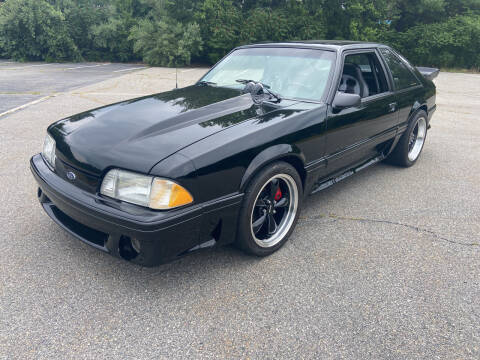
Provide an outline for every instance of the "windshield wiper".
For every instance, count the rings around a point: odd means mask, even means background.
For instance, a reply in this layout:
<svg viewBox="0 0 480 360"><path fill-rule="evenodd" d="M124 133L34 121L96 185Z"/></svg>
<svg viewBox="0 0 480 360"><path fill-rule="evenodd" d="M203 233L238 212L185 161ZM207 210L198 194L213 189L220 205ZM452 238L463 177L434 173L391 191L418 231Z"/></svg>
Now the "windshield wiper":
<svg viewBox="0 0 480 360"><path fill-rule="evenodd" d="M245 79L237 79L236 82L247 85L250 83L257 85L257 84L261 86L264 93L266 92L268 94L275 98L278 102L282 100L281 96L269 89L272 88L268 85L258 81Z"/></svg>
<svg viewBox="0 0 480 360"><path fill-rule="evenodd" d="M208 81L205 81L201 80L203 81L198 81L197 84L200 85L215 86L217 85L217 83Z"/></svg>

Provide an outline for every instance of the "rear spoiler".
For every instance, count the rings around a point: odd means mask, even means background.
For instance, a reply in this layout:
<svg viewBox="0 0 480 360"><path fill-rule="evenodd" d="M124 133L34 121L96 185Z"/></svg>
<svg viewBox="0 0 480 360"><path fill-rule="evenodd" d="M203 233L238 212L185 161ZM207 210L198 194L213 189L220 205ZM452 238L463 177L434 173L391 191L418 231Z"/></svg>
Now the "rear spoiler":
<svg viewBox="0 0 480 360"><path fill-rule="evenodd" d="M435 79L438 75L440 71L440 70L436 68L424 67L416 67L419 72L426 78L429 80L431 80Z"/></svg>

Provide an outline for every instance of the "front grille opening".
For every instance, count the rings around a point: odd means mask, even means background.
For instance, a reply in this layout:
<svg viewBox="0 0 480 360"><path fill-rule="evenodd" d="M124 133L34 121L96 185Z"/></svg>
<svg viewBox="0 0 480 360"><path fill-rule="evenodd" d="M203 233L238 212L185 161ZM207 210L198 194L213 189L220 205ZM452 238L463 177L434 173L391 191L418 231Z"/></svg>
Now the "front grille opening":
<svg viewBox="0 0 480 360"><path fill-rule="evenodd" d="M122 258L129 261L135 258L139 255L140 247L141 246L138 240L134 239L135 244L132 244L132 240L130 237L122 235L119 242L119 253Z"/></svg>
<svg viewBox="0 0 480 360"><path fill-rule="evenodd" d="M40 186L37 191L37 195L40 202L41 203L51 202L50 201L50 200L41 189Z"/></svg>
<svg viewBox="0 0 480 360"><path fill-rule="evenodd" d="M102 247L104 247L105 243L108 238L108 234L99 231L86 226L78 222L67 215L57 208L58 207L52 206L52 211L57 219L68 229L86 241Z"/></svg>

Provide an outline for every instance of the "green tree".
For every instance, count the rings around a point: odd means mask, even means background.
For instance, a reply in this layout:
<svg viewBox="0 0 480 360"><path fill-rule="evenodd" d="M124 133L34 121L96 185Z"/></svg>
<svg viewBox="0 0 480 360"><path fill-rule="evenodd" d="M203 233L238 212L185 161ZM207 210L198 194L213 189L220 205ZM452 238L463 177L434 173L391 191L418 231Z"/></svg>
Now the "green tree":
<svg viewBox="0 0 480 360"><path fill-rule="evenodd" d="M289 25L287 16L282 9L277 9L258 7L248 12L241 30L241 38L243 43L273 41L287 40L289 33Z"/></svg>
<svg viewBox="0 0 480 360"><path fill-rule="evenodd" d="M129 38L131 29L136 23L134 4L131 0L129 5L124 0L122 4L119 0L115 4L111 5L106 8L106 18L102 21L91 26L90 31L94 49L97 53L101 54L103 58L112 61L127 61L135 59L133 48L133 41Z"/></svg>
<svg viewBox="0 0 480 360"><path fill-rule="evenodd" d="M322 6L327 25L326 37L330 39L342 39L366 41L374 41L382 31L389 28L385 20L391 20L395 12L395 6L389 0L346 0L344 1L337 0L333 1L325 1Z"/></svg>
<svg viewBox="0 0 480 360"><path fill-rule="evenodd" d="M236 46L247 43L269 41L284 41L304 39L342 39L386 42L399 49L416 63L426 65L480 67L478 37L478 28L480 13L480 0L231 0L8 0L4 3L0 1L0 55L27 60L72 60L77 59L123 61L142 59L150 64L171 66L187 64L193 61L213 63Z"/></svg>
<svg viewBox="0 0 480 360"><path fill-rule="evenodd" d="M241 9L230 0L205 0L195 16L196 19L201 26L201 34L204 41L204 55L210 62L214 63L226 54L232 48L239 44L242 19Z"/></svg>
<svg viewBox="0 0 480 360"><path fill-rule="evenodd" d="M480 68L480 15L465 15L447 19L446 21L429 24L423 24L415 26L402 33L394 32L384 33L383 40L396 48L409 58L413 63L424 65L430 65L440 67L451 67Z"/></svg>
<svg viewBox="0 0 480 360"><path fill-rule="evenodd" d="M80 55L78 50L70 36L66 24L64 15L44 0L9 0L0 7L0 46L4 56L23 61L28 60L71 60L79 59Z"/></svg>
<svg viewBox="0 0 480 360"><path fill-rule="evenodd" d="M396 2L397 11L399 16L394 23L394 26L397 31L402 32L413 26L420 24L429 24L434 22L443 20L446 14L445 11L445 0L402 0Z"/></svg>
<svg viewBox="0 0 480 360"><path fill-rule="evenodd" d="M132 29L130 38L134 43L134 52L140 56L145 62L151 65L165 66L169 67L187 65L191 63L192 55L198 55L202 48L202 42L200 34L200 27L195 23L184 25L178 22L171 20L165 20L156 21L152 19L143 19Z"/></svg>
<svg viewBox="0 0 480 360"><path fill-rule="evenodd" d="M94 37L92 30L94 27L106 22L111 14L111 6L108 5L108 0L49 0L51 4L63 13L70 37L78 48L82 57L91 60L98 60L104 58L103 52L95 49Z"/></svg>

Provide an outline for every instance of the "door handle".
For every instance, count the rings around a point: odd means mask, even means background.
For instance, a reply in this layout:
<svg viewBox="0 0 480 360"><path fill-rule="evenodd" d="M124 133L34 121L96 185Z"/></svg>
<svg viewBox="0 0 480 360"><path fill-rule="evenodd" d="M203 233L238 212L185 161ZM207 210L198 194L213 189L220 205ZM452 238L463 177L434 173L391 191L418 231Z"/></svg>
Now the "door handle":
<svg viewBox="0 0 480 360"><path fill-rule="evenodd" d="M397 107L397 102L394 102L389 104L389 108L390 112L395 112Z"/></svg>

